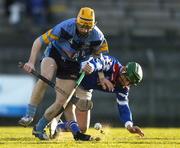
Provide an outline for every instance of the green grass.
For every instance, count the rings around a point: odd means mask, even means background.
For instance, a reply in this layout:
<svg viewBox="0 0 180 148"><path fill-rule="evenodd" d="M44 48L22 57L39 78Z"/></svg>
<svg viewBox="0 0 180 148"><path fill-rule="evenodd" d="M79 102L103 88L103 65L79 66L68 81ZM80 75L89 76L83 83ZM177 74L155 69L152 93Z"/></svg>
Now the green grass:
<svg viewBox="0 0 180 148"><path fill-rule="evenodd" d="M71 133L62 133L59 138L60 139L55 140L45 141L41 141L36 138L31 134L32 130L32 128L15 127L0 127L0 148L27 148L25 147L33 148L37 148L35 147L42 148L40 147L53 148L57 147L60 148L66 148L70 147L77 148L113 148L111 147L120 148L156 148L180 148L180 128L143 128L144 134L145 132L145 137L141 139L138 135L131 134L124 128L112 128L108 127L104 128L105 133L104 135L94 129L89 129L88 134L92 134L92 135L101 137L101 141L95 142L80 142L74 141L72 136Z"/></svg>

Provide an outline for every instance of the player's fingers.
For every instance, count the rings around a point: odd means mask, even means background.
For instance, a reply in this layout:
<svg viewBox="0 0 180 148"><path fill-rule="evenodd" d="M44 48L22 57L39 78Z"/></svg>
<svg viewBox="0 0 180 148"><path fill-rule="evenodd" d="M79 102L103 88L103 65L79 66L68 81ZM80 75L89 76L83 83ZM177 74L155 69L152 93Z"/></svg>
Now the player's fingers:
<svg viewBox="0 0 180 148"><path fill-rule="evenodd" d="M144 132L138 127L136 129L136 133L140 135L142 138L144 136Z"/></svg>
<svg viewBox="0 0 180 148"><path fill-rule="evenodd" d="M107 87L106 86L104 82L102 85L102 87L105 91Z"/></svg>
<svg viewBox="0 0 180 148"><path fill-rule="evenodd" d="M144 133L140 133L140 136L143 137L144 137Z"/></svg>
<svg viewBox="0 0 180 148"><path fill-rule="evenodd" d="M142 132L140 132L136 133L142 137L144 137L144 133Z"/></svg>
<svg viewBox="0 0 180 148"><path fill-rule="evenodd" d="M140 130L139 133L140 136L143 137L144 137L144 132Z"/></svg>
<svg viewBox="0 0 180 148"><path fill-rule="evenodd" d="M109 87L107 81L105 84L104 82L104 87L109 90Z"/></svg>
<svg viewBox="0 0 180 148"><path fill-rule="evenodd" d="M107 82L107 87L109 91L113 91L114 87L112 83L111 82Z"/></svg>
<svg viewBox="0 0 180 148"><path fill-rule="evenodd" d="M33 69L29 66L25 64L23 68L26 72L30 73L32 70Z"/></svg>
<svg viewBox="0 0 180 148"><path fill-rule="evenodd" d="M89 71L87 67L82 69L84 70L83 71L87 74L89 74Z"/></svg>
<svg viewBox="0 0 180 148"><path fill-rule="evenodd" d="M83 71L87 74L91 74L92 72L92 67L87 64L83 69Z"/></svg>

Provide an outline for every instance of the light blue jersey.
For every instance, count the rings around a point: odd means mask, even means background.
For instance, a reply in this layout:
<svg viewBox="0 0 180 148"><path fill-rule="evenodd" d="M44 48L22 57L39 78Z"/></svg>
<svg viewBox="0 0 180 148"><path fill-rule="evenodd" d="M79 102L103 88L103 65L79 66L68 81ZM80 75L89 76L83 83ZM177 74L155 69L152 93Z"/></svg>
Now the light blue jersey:
<svg viewBox="0 0 180 148"><path fill-rule="evenodd" d="M66 59L78 61L78 60L87 59L85 58L92 54L97 54L105 52L108 52L108 46L103 34L96 25L92 31L91 30L87 36L82 36L78 34L76 23L76 18L71 18L60 23L53 28L51 29L40 37L42 42L42 43L49 44L49 48L51 48L51 46L54 46L62 56Z"/></svg>

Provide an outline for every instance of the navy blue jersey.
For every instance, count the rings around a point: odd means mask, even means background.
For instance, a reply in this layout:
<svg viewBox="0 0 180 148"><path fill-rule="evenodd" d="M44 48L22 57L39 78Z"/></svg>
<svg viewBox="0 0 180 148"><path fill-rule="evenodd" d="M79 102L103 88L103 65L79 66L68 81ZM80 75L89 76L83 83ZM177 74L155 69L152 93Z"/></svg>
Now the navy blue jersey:
<svg viewBox="0 0 180 148"><path fill-rule="evenodd" d="M43 34L40 38L42 43L49 44L49 48L53 47L52 46L52 45L56 48L63 58L70 60L74 60L77 61L87 59L85 58L92 54L97 54L105 52L108 52L108 46L103 34L96 25L91 32L90 31L88 36L82 36L78 35L76 24L76 18L71 18L60 23L53 28L51 29L47 32Z"/></svg>
<svg viewBox="0 0 180 148"><path fill-rule="evenodd" d="M120 117L122 121L124 124L128 121L131 121L132 123L132 116L128 103L129 87L124 87L117 82L117 78L122 69L122 66L120 62L115 58L108 55L104 55L100 58L93 59L89 61L94 67L94 71L92 74L88 75L85 76L81 84L82 87L87 90L92 89L103 91L116 94L117 101ZM115 88L113 92L109 92L108 90L103 90L100 84L98 75L98 71L101 71L101 69L104 73L106 78L110 80L115 86Z"/></svg>

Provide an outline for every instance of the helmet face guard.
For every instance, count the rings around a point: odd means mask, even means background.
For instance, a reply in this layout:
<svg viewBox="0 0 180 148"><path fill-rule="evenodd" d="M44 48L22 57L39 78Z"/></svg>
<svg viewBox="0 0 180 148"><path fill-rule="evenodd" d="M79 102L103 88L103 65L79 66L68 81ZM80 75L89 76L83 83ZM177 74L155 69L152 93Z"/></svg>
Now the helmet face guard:
<svg viewBox="0 0 180 148"><path fill-rule="evenodd" d="M127 74L123 73L119 75L118 80L121 86L122 85L124 87L131 85L131 83L129 79L126 75Z"/></svg>
<svg viewBox="0 0 180 148"><path fill-rule="evenodd" d="M128 64L127 62L126 68L126 72L125 74L127 78L130 82L130 84L135 85L136 85L140 82L142 81L143 76L143 72L141 67L138 63L134 62L129 62Z"/></svg>

